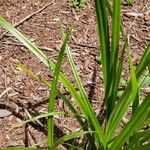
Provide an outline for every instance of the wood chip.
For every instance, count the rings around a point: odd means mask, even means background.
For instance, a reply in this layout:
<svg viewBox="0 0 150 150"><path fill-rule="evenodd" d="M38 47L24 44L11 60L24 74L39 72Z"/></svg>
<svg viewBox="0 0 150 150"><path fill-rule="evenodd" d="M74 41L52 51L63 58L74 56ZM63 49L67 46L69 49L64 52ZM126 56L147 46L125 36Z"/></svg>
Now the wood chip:
<svg viewBox="0 0 150 150"><path fill-rule="evenodd" d="M11 111L4 109L0 109L0 118L4 118L9 116L13 113Z"/></svg>

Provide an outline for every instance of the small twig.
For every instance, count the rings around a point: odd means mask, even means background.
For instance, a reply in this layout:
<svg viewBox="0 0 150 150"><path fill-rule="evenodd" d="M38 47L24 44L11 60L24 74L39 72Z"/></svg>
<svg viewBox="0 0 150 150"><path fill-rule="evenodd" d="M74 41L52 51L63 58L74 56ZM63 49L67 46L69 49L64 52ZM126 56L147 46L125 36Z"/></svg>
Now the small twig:
<svg viewBox="0 0 150 150"><path fill-rule="evenodd" d="M32 117L30 113L26 107L22 108L24 109L24 112L26 116L26 119L31 119ZM35 121L40 124L42 126L44 125L38 120Z"/></svg>
<svg viewBox="0 0 150 150"><path fill-rule="evenodd" d="M94 48L98 49L98 46L89 45L85 44L71 44L72 46L77 47L81 47ZM14 43L10 42L0 42L3 44L12 45L19 46L26 47L26 46L20 43L12 42ZM37 47L40 49L46 51L53 51L53 49L51 48L40 46Z"/></svg>
<svg viewBox="0 0 150 150"><path fill-rule="evenodd" d="M0 99L1 98L10 91L12 91L12 87L8 87L7 89L3 91L0 95Z"/></svg>
<svg viewBox="0 0 150 150"><path fill-rule="evenodd" d="M30 14L21 20L14 24L14 27L17 27L24 23L24 22L28 20L37 14L41 12L49 6L53 4L55 1L56 0L52 0L54 1L48 3L44 6L36 11ZM5 32L3 32L0 37L0 40L4 38L7 33L7 31Z"/></svg>
<svg viewBox="0 0 150 150"><path fill-rule="evenodd" d="M5 68L3 66L0 66L3 70L5 74L4 85L5 85L5 88L6 90L5 91L6 91L6 93L4 92L4 94L7 94L8 97L8 92L9 90L7 91L8 87L7 87L7 76L6 76L6 71ZM2 94L3 94L3 93ZM2 95L3 96L3 95ZM1 97L1 96L0 97Z"/></svg>
<svg viewBox="0 0 150 150"><path fill-rule="evenodd" d="M26 46L20 43L17 43L13 42L15 43L9 42L0 42L3 44L12 45L17 46L21 46L26 48ZM39 49L46 51L53 51L53 49L46 47L38 46Z"/></svg>
<svg viewBox="0 0 150 150"><path fill-rule="evenodd" d="M142 13L130 12L126 12L128 13L123 14L129 17L143 17L145 15Z"/></svg>
<svg viewBox="0 0 150 150"><path fill-rule="evenodd" d="M94 48L98 49L98 46L91 45L85 44L71 44L76 47L81 47Z"/></svg>

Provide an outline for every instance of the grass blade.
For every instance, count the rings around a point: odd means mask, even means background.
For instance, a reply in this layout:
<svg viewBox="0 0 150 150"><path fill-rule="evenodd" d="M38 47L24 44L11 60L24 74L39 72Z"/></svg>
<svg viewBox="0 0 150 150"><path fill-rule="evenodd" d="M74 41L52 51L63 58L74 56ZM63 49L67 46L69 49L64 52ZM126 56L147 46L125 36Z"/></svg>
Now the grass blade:
<svg viewBox="0 0 150 150"><path fill-rule="evenodd" d="M95 130L99 140L100 140L103 145L105 145L105 141L104 136L102 129L99 124L98 119L96 117L87 96L84 88L80 78L77 71L74 61L72 57L70 49L68 45L67 44L66 50L69 61L72 71L73 74L76 81L77 85L78 86L81 97L81 102L84 107L83 106L84 110L85 117L86 115L88 119L88 121L87 119L89 126L91 123L91 128L93 128L93 126ZM63 28L61 28L63 37L64 37L65 33L64 34Z"/></svg>
<svg viewBox="0 0 150 150"><path fill-rule="evenodd" d="M136 111L133 115L129 122L127 123L120 134L115 141L111 146L110 149L113 150L119 149L126 141L137 129L143 122L147 116L150 106L150 93L145 99L143 102Z"/></svg>
<svg viewBox="0 0 150 150"><path fill-rule="evenodd" d="M59 76L61 66L64 54L68 40L69 40L70 32L69 32L65 38L63 42L63 44L60 50L59 57L58 55L56 66L54 72L54 77L52 82L51 93L50 91L50 96L48 104L48 113L52 112L54 111L55 101L57 93L57 87ZM48 148L51 150L53 145L54 139L54 121L53 117L48 117Z"/></svg>
<svg viewBox="0 0 150 150"><path fill-rule="evenodd" d="M37 48L37 46L36 46L28 40L16 29L4 19L1 16L0 19L0 25L5 28L21 42L32 52L48 67L50 66L52 71L54 71L55 67L54 63L49 59L48 58L42 51ZM80 95L78 94L73 86L66 76L62 73L60 72L59 78L63 84L70 93L74 99L75 99L79 106L81 106L81 110L82 109L82 105L80 101Z"/></svg>
<svg viewBox="0 0 150 150"><path fill-rule="evenodd" d="M111 69L114 68L116 73L116 71L115 64L117 67L116 63L117 65L118 51L119 46L120 32L120 27L121 21L120 23L121 18L120 20L121 12L121 1L119 0L113 0L113 9L112 24L112 35L111 50L111 55L110 59L111 65L112 68L109 69Z"/></svg>
<svg viewBox="0 0 150 150"><path fill-rule="evenodd" d="M0 18L0 25L10 32L13 35L29 49L36 56L48 67L50 66L52 71L53 72L55 68L55 64L49 59L48 58L45 54L26 38L16 29L9 23L4 19L1 16ZM74 87L65 75L61 72L60 73L59 78L60 80L66 88L68 92L69 92L81 109L82 112L84 112L84 110L83 106L81 102L80 96Z"/></svg>
<svg viewBox="0 0 150 150"><path fill-rule="evenodd" d="M32 54L35 54L43 63L47 64L47 60L48 60L45 54L40 51L39 50L36 46L29 41L16 29L9 23L4 19L1 17L0 18L0 25L6 29L7 30L13 35L20 41L28 48L34 53Z"/></svg>
<svg viewBox="0 0 150 150"><path fill-rule="evenodd" d="M106 3L108 11L111 17L113 16L113 10L111 5L109 1L107 0L106 1ZM126 37L125 32L123 28L123 23L121 21L121 25L120 28L122 36L124 40L125 41L126 41Z"/></svg>
<svg viewBox="0 0 150 150"><path fill-rule="evenodd" d="M21 121L21 122L14 125L10 130L12 130L12 129L20 127L30 122L38 121L39 119L44 118L51 117L49 116L63 115L66 113L64 112L49 112L51 113L47 113L39 115L35 117L33 117L30 119L23 121Z"/></svg>
<svg viewBox="0 0 150 150"><path fill-rule="evenodd" d="M142 89L147 86L150 85L150 74L148 70L146 72L140 80L139 85L139 89Z"/></svg>
<svg viewBox="0 0 150 150"><path fill-rule="evenodd" d="M1 17L0 18L0 25L1 25L5 28L10 32L20 41L36 55L48 68L50 64L52 70L54 70L55 65L53 63L50 59L49 61L48 58L34 45L29 41L17 30L10 24ZM75 89L68 79L66 77L64 74L60 73L59 78L66 88L70 93L71 95L75 100L81 109L81 110L84 114L84 115L86 114L85 111L84 107L82 103L81 97L80 96ZM88 120L87 117L86 119Z"/></svg>
<svg viewBox="0 0 150 150"><path fill-rule="evenodd" d="M88 131L78 131L80 132L75 132L64 136L56 140L54 144L53 149L55 149L59 144L63 144L65 142L69 140L83 136L84 134L88 134L90 132Z"/></svg>
<svg viewBox="0 0 150 150"><path fill-rule="evenodd" d="M150 139L150 129L149 129L142 131L137 133L137 134L139 138L139 140L138 140L141 146L143 144Z"/></svg>
<svg viewBox="0 0 150 150"><path fill-rule="evenodd" d="M99 124L98 119L96 117L96 115L95 115L90 103L88 99L85 91L80 78L77 72L74 62L72 58L71 53L68 47L67 46L67 51L66 49L67 54L72 70L72 71L74 75L74 77L78 86L81 96L81 99L83 103L85 111L84 110L86 117L87 115L88 121L88 123L91 124L91 127L94 127L97 135L99 138L99 139L102 143L104 146L105 142L104 135L102 129Z"/></svg>
<svg viewBox="0 0 150 150"><path fill-rule="evenodd" d="M125 51L127 47L127 39L124 44L124 46L122 50L121 51L121 55L118 61L117 68L116 76L116 80L114 84L113 99L115 100L117 96L118 92L119 82L120 84L122 70L124 57Z"/></svg>
<svg viewBox="0 0 150 150"><path fill-rule="evenodd" d="M141 58L139 63L135 72L136 72L136 75L138 79L142 73L145 69L145 68L149 66L150 62L150 43L147 47L147 49L146 47L143 55L142 58Z"/></svg>
<svg viewBox="0 0 150 150"><path fill-rule="evenodd" d="M69 108L74 115L77 120L83 129L84 128L85 128L84 122L82 121L82 117L78 115L78 112L72 104L68 98L67 100L67 96L66 98L57 88L57 94L65 103ZM38 81L42 82L42 83L48 87L50 90L51 86L51 83L48 81L44 79L40 76L36 74L31 70L24 66L20 64L16 64L16 66L20 68L25 72L32 76L32 77Z"/></svg>
<svg viewBox="0 0 150 150"><path fill-rule="evenodd" d="M106 132L105 133L107 142L112 139L110 138L114 136L115 131L119 125L120 122L122 118L126 112L130 103L134 101L136 97L138 89L138 86L135 73L132 61L131 62L131 57L129 53L129 60L131 76L130 88L128 88L127 94L123 97L119 101L114 110L112 113L112 114L108 122L108 124L106 128Z"/></svg>
<svg viewBox="0 0 150 150"><path fill-rule="evenodd" d="M99 35L99 38L101 50L102 66L103 75L105 91L107 96L107 89L108 83L106 82L109 82L109 75L110 59L110 50L109 33L108 23L106 8L106 1L102 0L95 0L95 4L97 19Z"/></svg>
<svg viewBox="0 0 150 150"><path fill-rule="evenodd" d="M111 77L110 79L109 92L106 96L106 114L107 120L108 120L110 116L112 111L114 108L115 104L114 89L115 89L114 86L116 83L117 64L118 60L118 54L120 34L121 19L120 18L121 12L120 14L121 8L121 1L119 0L113 0L113 5L112 22L112 36L111 49L110 64L110 68L109 73Z"/></svg>
<svg viewBox="0 0 150 150"><path fill-rule="evenodd" d="M112 113L111 118L109 120L106 130L105 135L106 135L108 139L107 140L114 134L115 130L117 127L123 116L127 109L127 108L133 99L131 89L131 82L130 80L126 88L121 97L119 102L116 107ZM140 62L135 71L136 78L139 79L139 78L143 72L149 64L150 60L150 43L147 48L146 48L144 53L142 57ZM114 124L114 122L117 122L117 124ZM117 116L117 113L119 117L115 117ZM123 113L120 113L121 112Z"/></svg>
<svg viewBox="0 0 150 150"><path fill-rule="evenodd" d="M49 59L48 58L45 54L26 38L16 29L9 23L4 19L1 16L0 19L0 25L5 28L21 42L34 54L48 67L50 66L52 71L53 72L55 68L55 64ZM79 95L74 87L68 79L64 74L60 72L59 78L60 80L66 88L71 95L75 100L80 107L81 105L81 109L82 109L82 105L80 101L80 95Z"/></svg>

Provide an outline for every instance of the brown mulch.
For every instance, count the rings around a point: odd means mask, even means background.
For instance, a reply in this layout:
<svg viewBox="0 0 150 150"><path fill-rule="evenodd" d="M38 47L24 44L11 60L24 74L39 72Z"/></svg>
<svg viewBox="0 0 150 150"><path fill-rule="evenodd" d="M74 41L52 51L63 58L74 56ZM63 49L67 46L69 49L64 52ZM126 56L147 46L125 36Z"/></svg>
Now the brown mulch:
<svg viewBox="0 0 150 150"><path fill-rule="evenodd" d="M9 130L14 124L31 117L43 113L47 111L47 100L49 96L49 89L25 73L19 70L14 64L18 63L23 64L34 71L47 79L51 80L51 74L47 68L27 49L22 45L13 37L9 33L5 33L4 37L0 39L0 110L6 110L5 115L0 117L0 147L17 146L21 146L25 147L32 146L38 143L41 147L45 146L44 139L46 140L46 120L40 120L40 122L34 122L20 128ZM60 20L67 31L73 24L74 30L70 43L72 50L72 54L76 62L79 73L95 111L98 115L102 104L104 89L103 91L101 69L95 59L99 52L98 47L98 43L96 19L94 7L94 3L89 1L88 2L84 10L76 11L68 5L66 0L56 0L53 4L42 10L18 25L17 29L21 31L29 39L40 47L52 60L56 60L62 40L58 21ZM150 42L150 2L147 1L143 2L137 0L133 6L123 6L122 11L123 23L127 32L129 33L130 47L133 54L133 60L136 65L144 51L144 46ZM6 0L0 0L0 15L4 17L13 24L15 24L27 17L28 15L32 14L50 2L49 0ZM73 118L67 117L58 117L56 120L56 126L57 136L61 136L63 132L67 133L71 131L75 131L79 129L79 126ZM71 74L69 65L66 56L63 63L63 71L73 83L74 81ZM58 99L56 107L58 111L67 110L62 101ZM0 33L6 32L0 27ZM128 67L127 62L125 68L125 72ZM64 88L61 86L61 90L65 92Z"/></svg>

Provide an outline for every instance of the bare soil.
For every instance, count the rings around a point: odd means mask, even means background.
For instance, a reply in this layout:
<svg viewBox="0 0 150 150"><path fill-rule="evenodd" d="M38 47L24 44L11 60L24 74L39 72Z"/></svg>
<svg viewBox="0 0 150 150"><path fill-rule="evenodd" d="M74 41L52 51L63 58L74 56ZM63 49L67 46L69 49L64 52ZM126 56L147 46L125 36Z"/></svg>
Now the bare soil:
<svg viewBox="0 0 150 150"><path fill-rule="evenodd" d="M45 78L51 80L51 74L47 68L27 49L7 32L4 37L0 38L0 147L18 146L25 147L37 145L41 147L45 147L46 133L46 120L43 119L38 122L31 123L20 128L9 130L13 125L27 119L42 113L47 112L47 103L49 95L49 89L25 73L19 70L14 64L19 63L26 66ZM17 29L20 31L34 43L36 43L52 60L56 60L62 41L61 34L59 27L59 19L62 23L66 31L71 27L74 26L74 31L70 42L70 46L72 49L72 54L75 60L81 78L86 89L87 93L96 113L99 114L101 107L104 92L102 82L101 66L96 61L96 57L99 53L95 10L93 1L88 1L87 5L84 10L77 11L73 8L69 6L66 0L56 0L45 9L39 12L17 26ZM133 6L128 6L124 4L122 7L122 12L123 22L125 29L129 34L130 46L134 63L137 64L143 53L145 47L150 41L150 2L146 1L142 2L138 0L134 2ZM0 0L0 15L4 17L13 24L15 24L29 15L37 11L51 1L48 0ZM73 118L69 117L58 117L56 120L56 136L58 137L69 132L78 130L79 126ZM67 59L65 56L63 64L63 71L73 83L74 82ZM65 109L67 112L67 108L59 98L56 105L56 109L60 111ZM124 76L128 79L128 63L125 63L124 70ZM67 94L64 88L60 85L61 91ZM5 32L1 27L0 32L1 34Z"/></svg>

